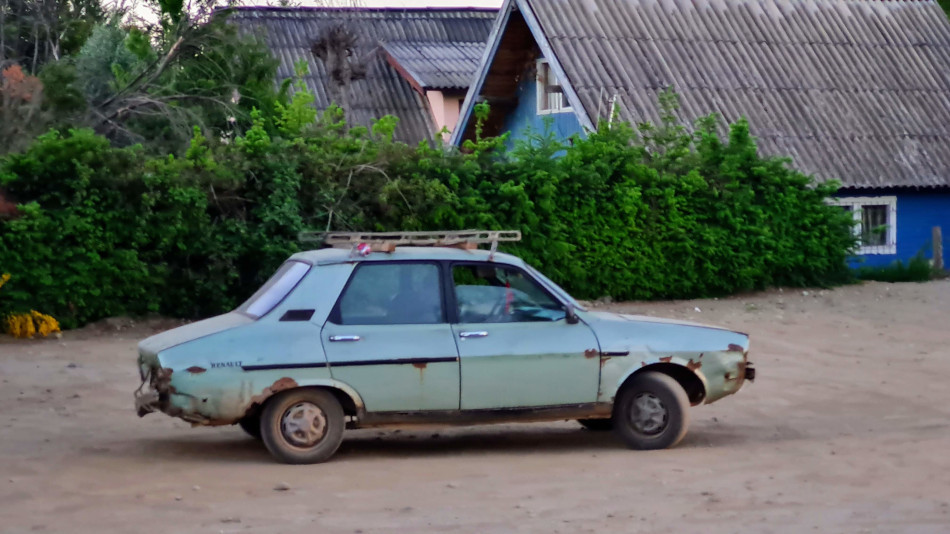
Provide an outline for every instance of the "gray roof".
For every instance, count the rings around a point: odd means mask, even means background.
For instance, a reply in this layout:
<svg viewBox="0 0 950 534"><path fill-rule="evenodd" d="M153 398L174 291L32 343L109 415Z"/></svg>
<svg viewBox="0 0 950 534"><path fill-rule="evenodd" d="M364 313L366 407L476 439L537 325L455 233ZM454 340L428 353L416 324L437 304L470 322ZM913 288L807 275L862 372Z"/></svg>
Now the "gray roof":
<svg viewBox="0 0 950 534"><path fill-rule="evenodd" d="M950 186L950 20L933 1L855 0L508 0L519 6L537 39L540 32L570 83L565 94L583 109L582 122L593 122L607 114L609 97L619 95L622 118L633 123L658 119L657 94L670 85L681 95L682 117L691 119L715 111L731 122L745 115L764 153L791 156L796 167L823 179L840 179L847 188Z"/></svg>
<svg viewBox="0 0 950 534"><path fill-rule="evenodd" d="M428 89L450 89L463 90L467 89L477 72L485 47L485 42L469 42L461 41L439 42L405 41L392 41L385 44L384 48L394 61L399 65L422 87Z"/></svg>
<svg viewBox="0 0 950 534"><path fill-rule="evenodd" d="M230 21L238 25L242 32L259 34L280 63L277 74L278 82L294 76L294 64L303 59L310 70L304 81L314 96L317 109L326 109L331 103L327 73L322 62L311 53L310 48L323 29L343 23L354 29L360 37L360 53L367 56L368 67L365 79L355 80L351 85L349 114L353 123L368 126L375 119L388 114L397 116L400 120L395 133L395 139L413 144L423 140L433 140L436 130L425 98L387 60L381 50L389 43L435 50L441 45L450 50L477 45L483 48L497 11L489 9L313 8L238 7L230 9ZM432 79L446 78L458 82L458 65L449 65L441 75L433 71L442 64L433 61L427 75Z"/></svg>

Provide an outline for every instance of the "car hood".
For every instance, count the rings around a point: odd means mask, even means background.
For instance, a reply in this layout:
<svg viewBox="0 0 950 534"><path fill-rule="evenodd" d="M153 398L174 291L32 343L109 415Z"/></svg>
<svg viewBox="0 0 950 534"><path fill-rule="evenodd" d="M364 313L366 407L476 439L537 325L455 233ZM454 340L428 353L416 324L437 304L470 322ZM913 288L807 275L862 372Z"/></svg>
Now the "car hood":
<svg viewBox="0 0 950 534"><path fill-rule="evenodd" d="M181 344L243 325L254 322L253 318L237 312L231 312L226 314L217 316L169 330L152 336L141 341L138 346L141 357L147 360L155 360L159 352Z"/></svg>
<svg viewBox="0 0 950 534"><path fill-rule="evenodd" d="M748 335L721 327L691 322L644 316L620 314L609 312L583 312L583 319L593 329L604 352L629 351L658 353L677 352L730 351L740 350L747 351L749 344Z"/></svg>

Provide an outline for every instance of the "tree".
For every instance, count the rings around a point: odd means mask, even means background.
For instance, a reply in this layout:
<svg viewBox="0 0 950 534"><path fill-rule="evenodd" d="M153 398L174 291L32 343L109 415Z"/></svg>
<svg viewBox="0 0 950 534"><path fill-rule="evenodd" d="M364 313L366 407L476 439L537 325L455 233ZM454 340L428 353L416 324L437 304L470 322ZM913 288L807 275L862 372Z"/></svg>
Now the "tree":
<svg viewBox="0 0 950 534"><path fill-rule="evenodd" d="M30 143L34 135L41 132L43 121L39 120L41 111L43 86L38 78L24 73L19 64L13 64L0 71L0 146L7 150L20 150Z"/></svg>
<svg viewBox="0 0 950 534"><path fill-rule="evenodd" d="M17 62L31 74L36 74L43 65L74 53L82 46L96 25L106 20L108 15L99 0L4 0L0 5L0 67L9 62Z"/></svg>
<svg viewBox="0 0 950 534"><path fill-rule="evenodd" d="M360 55L360 40L358 34L346 24L337 24L324 29L319 38L312 44L311 49L312 54L323 62L330 79L331 99L347 114L350 108L349 103L349 98L352 82L365 78L367 70L367 55Z"/></svg>
<svg viewBox="0 0 950 534"><path fill-rule="evenodd" d="M181 0L159 0L154 6L156 14L147 20L130 19L124 24L115 16L93 28L88 39L75 55L48 63L40 75L50 88L47 102L56 127L88 127L119 145L143 143L150 152L179 153L186 148L195 124L219 136L230 130L250 126L250 109L261 108L269 117L280 98L273 85L277 63L264 46L252 38L239 35L235 26L226 23L227 11L217 11L214 2L207 0L186 5Z"/></svg>

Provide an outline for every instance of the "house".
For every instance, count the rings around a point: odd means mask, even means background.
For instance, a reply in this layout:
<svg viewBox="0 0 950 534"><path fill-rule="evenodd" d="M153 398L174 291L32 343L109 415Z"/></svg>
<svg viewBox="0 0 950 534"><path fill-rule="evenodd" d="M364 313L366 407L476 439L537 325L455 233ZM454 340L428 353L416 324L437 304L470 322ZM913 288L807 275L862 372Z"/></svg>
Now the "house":
<svg viewBox="0 0 950 534"><path fill-rule="evenodd" d="M324 62L312 54L311 47L328 29L343 28L353 36L357 43L352 55L364 72L351 82L347 96L349 118L352 124L368 126L379 117L392 114L400 120L394 135L397 140L412 144L422 141L433 141L442 128L454 129L461 102L477 69L497 11L493 9L444 9L291 7L229 7L229 19L245 33L259 35L280 62L277 75L278 83L295 75L295 65L302 60L309 69L303 81L315 98L316 107L322 110L335 103L333 83Z"/></svg>
<svg viewBox="0 0 950 534"><path fill-rule="evenodd" d="M728 122L746 116L764 154L790 156L797 168L822 180L838 179L843 185L834 202L853 212L862 244L859 252L868 266L908 259L929 246L934 225L950 231L950 21L935 2L923 0L506 0L501 8L478 73L465 100L452 142L458 144L474 136L473 105L486 100L493 107L484 128L486 136L509 131L517 138L530 127L537 131L549 126L560 138L584 134L617 109L620 119L635 123L658 120L657 93L671 86L680 94L682 119L692 119L716 111Z"/></svg>

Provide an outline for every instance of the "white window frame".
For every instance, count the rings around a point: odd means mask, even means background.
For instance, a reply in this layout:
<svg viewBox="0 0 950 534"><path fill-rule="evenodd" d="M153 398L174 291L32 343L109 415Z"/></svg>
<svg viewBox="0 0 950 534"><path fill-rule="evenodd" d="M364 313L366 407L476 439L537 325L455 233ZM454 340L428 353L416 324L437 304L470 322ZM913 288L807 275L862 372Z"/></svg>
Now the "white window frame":
<svg viewBox="0 0 950 534"><path fill-rule="evenodd" d="M854 234L860 240L862 233L862 209L867 206L887 206L887 223L886 240L884 245L866 246L860 245L858 251L859 255L892 255L897 253L897 196L878 196L876 197L841 197L829 199L830 204L844 207L850 206L854 222Z"/></svg>
<svg viewBox="0 0 950 534"><path fill-rule="evenodd" d="M548 59L541 58L536 61L536 107L538 115L544 115L571 112L573 111L567 99L567 95L562 91L559 95L559 106L555 107L547 108L549 94L545 91L546 87L546 80L543 75L544 69L547 68L550 74L556 76L552 70Z"/></svg>

